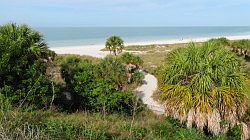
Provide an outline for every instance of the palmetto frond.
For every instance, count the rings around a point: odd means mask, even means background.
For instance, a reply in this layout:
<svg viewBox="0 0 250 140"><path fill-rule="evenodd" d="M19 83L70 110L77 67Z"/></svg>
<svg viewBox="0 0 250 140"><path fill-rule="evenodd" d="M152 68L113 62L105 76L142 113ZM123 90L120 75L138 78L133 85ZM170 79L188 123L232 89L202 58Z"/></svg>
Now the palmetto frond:
<svg viewBox="0 0 250 140"><path fill-rule="evenodd" d="M162 99L165 100L166 114L177 118L186 123L188 127L192 127L193 125L202 130L206 128L211 132L218 135L223 130L220 126L221 120L225 120L230 123L230 127L234 126L239 120L241 116L245 113L247 104L247 97L244 92L245 91L244 84L244 79L240 71L241 65L235 54L224 48L216 42L212 41L209 41L200 46L191 43L185 48L176 49L169 54L166 59L166 63L161 72L161 83ZM227 42L222 38L222 44Z"/></svg>
<svg viewBox="0 0 250 140"><path fill-rule="evenodd" d="M113 51L115 55L118 53L120 53L124 48L124 41L118 36L112 36L108 38L105 44L106 50L107 48L110 52Z"/></svg>

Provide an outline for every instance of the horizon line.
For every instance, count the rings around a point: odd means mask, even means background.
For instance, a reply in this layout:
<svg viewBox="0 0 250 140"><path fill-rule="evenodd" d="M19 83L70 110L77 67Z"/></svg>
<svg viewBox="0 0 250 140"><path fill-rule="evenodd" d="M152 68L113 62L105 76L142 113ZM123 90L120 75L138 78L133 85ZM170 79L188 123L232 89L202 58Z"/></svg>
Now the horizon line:
<svg viewBox="0 0 250 140"><path fill-rule="evenodd" d="M250 25L229 25L231 26L227 25L193 25L189 26L32 26L30 27L37 28L157 28L168 27L166 28L171 27L176 27L180 28L185 27L183 28L188 27L250 27Z"/></svg>

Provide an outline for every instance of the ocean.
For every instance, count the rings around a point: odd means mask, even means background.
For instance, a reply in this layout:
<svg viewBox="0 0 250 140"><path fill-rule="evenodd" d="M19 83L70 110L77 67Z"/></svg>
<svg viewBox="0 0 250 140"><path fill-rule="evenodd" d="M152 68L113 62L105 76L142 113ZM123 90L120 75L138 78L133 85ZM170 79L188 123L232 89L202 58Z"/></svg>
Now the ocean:
<svg viewBox="0 0 250 140"><path fill-rule="evenodd" d="M117 35L121 37L126 43L145 42L163 40L185 39L188 38L198 38L218 36L229 36L246 35L250 35L250 27L244 27L246 26L242 27L51 27L35 28L39 31L44 35L45 40L48 44L49 47L55 47L80 46L105 44L107 38L112 35Z"/></svg>

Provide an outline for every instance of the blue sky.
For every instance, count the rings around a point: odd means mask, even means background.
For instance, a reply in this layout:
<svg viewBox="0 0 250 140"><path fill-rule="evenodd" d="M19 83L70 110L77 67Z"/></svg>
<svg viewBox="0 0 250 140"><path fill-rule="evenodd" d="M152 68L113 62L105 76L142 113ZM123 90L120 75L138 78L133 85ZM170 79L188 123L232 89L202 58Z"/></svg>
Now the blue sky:
<svg viewBox="0 0 250 140"><path fill-rule="evenodd" d="M11 21L18 23L26 23L32 26L40 27L57 26L250 26L250 0L0 0L0 24L6 23Z"/></svg>

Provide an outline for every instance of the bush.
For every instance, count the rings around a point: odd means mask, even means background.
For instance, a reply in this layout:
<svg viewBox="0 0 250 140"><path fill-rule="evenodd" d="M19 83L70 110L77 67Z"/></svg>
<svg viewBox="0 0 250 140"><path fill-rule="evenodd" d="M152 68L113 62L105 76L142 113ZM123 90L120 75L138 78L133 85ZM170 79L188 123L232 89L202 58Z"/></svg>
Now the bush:
<svg viewBox="0 0 250 140"><path fill-rule="evenodd" d="M236 122L240 121L241 117L245 114L248 104L247 96L245 93L245 86L246 82L244 76L241 72L241 63L235 54L213 42L209 41L204 43L200 46L191 42L186 48L180 48L173 51L168 55L160 77L161 77L161 86L162 98L166 105L166 114L179 119L189 127L195 127L201 130L209 131L209 133L217 134L224 132L220 125L220 121L226 120L231 128Z"/></svg>
<svg viewBox="0 0 250 140"><path fill-rule="evenodd" d="M120 56L120 60L121 59L123 63L128 64L132 64L137 66L137 67L143 64L143 61L140 57L127 52L125 53L124 53Z"/></svg>
<svg viewBox="0 0 250 140"><path fill-rule="evenodd" d="M137 84L141 83L144 78L144 74L141 72L137 70L137 71L134 72L132 76L132 82L136 83Z"/></svg>
<svg viewBox="0 0 250 140"><path fill-rule="evenodd" d="M18 26L15 24L7 24L0 27L0 89L1 93L9 99L12 104L16 106L20 106L24 105L28 106L32 105L32 106L40 108L44 107L48 107L51 100L52 94L52 89L51 84L46 75L47 63L52 60L55 54L48 49L40 33L30 28L26 25L22 25Z"/></svg>
<svg viewBox="0 0 250 140"><path fill-rule="evenodd" d="M221 38L214 38L209 40L208 42L210 42L214 43L218 46L222 46L222 47L226 46L230 46L230 40L228 40L228 39L224 37L219 37Z"/></svg>
<svg viewBox="0 0 250 140"><path fill-rule="evenodd" d="M79 59L79 56L70 56L64 60L61 64L62 68L62 73L67 85L66 89L70 91L73 95L78 96L78 108L81 108L93 111L101 111L107 113L116 111L130 114L133 107L133 103L134 97L133 93L123 91L123 87L126 83L127 79L127 75L125 67L121 62L121 61L115 58L111 57L107 57L102 60L97 64L93 64L86 60Z"/></svg>

